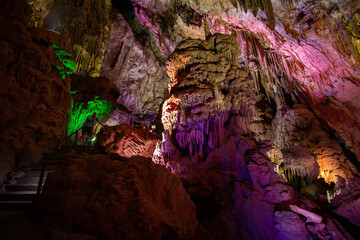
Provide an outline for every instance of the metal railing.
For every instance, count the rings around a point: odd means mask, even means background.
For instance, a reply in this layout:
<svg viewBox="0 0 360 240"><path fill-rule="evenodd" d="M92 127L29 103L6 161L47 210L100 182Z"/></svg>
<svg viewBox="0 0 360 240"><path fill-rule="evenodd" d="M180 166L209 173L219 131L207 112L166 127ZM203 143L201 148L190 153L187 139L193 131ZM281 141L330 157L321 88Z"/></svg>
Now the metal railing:
<svg viewBox="0 0 360 240"><path fill-rule="evenodd" d="M73 145L70 145L63 149L57 153L54 157L48 158L46 155L42 162L42 166L40 175L39 182L37 188L37 195L38 197L42 190L43 181L45 173L46 168L48 164L54 161L60 157L65 153L68 152ZM62 145L62 144L65 140L71 138L75 133L75 146L78 138L78 134L82 127L78 129L71 134L63 138L60 142L58 146L58 148L59 150Z"/></svg>

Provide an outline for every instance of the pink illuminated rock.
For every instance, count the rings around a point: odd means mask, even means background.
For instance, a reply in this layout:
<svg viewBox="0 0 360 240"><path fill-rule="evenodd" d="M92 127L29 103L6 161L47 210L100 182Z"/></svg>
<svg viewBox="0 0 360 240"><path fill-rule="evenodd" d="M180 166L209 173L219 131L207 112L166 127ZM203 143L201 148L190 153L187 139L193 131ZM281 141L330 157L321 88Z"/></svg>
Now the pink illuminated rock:
<svg viewBox="0 0 360 240"><path fill-rule="evenodd" d="M360 190L360 177L352 177L349 182L337 175L339 183L333 191L328 191L328 200L332 205L338 207L333 211L341 216L347 219L355 225L360 227L360 224L358 220L360 217L360 201L358 193Z"/></svg>
<svg viewBox="0 0 360 240"><path fill-rule="evenodd" d="M323 155L329 154L341 163L336 166L326 165L332 174L336 174L342 166L349 166L333 152L340 147L320 128L321 124L308 109L295 105L293 109L281 107L285 100L279 97L278 113L271 126L266 126L266 122L273 117L271 111L264 110L264 95L256 92L254 83L247 68L239 68L234 60L234 42L231 36L215 34L206 41L190 40L181 42L168 63L168 73L171 79L169 86L170 95L163 105L162 121L164 126L163 140L157 146L153 156L153 162L165 166L182 179L187 191L196 204L200 226L203 232L221 239L309 239L311 235L342 236L340 232L332 231L329 235L327 227L317 216L309 211L316 205L310 199L300 212L313 220L317 226L307 228L305 220L292 212L274 217L275 206L283 206L288 209L298 200L293 188L289 186L279 169L286 166L301 178L316 179L324 165L316 160L316 150L320 148ZM275 147L269 142L257 142L252 136L273 139L284 151ZM264 123L261 133L252 135L252 131L259 129L260 123ZM213 50L221 46L222 51ZM300 145L311 143L320 145L308 145Z"/></svg>
<svg viewBox="0 0 360 240"><path fill-rule="evenodd" d="M310 238L309 233L304 223L300 218L299 216L294 213L290 211L278 211L274 213L275 217L275 230L276 228L275 235L276 235L278 239L293 239L306 240Z"/></svg>
<svg viewBox="0 0 360 240"><path fill-rule="evenodd" d="M291 210L306 217L306 218L312 222L317 223L321 223L323 218L320 216L316 214L301 208L295 205L289 205Z"/></svg>

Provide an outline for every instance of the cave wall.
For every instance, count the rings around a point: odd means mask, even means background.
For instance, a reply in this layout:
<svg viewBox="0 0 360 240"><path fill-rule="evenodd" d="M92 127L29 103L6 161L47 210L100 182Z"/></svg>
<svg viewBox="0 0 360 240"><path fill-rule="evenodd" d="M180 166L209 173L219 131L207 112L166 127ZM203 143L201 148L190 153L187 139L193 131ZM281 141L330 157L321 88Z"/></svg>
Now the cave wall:
<svg viewBox="0 0 360 240"><path fill-rule="evenodd" d="M154 53L148 47L143 45L140 41L135 38L134 33L129 24L120 13L118 16L118 26L112 34L111 39L105 54L100 73L113 81L119 90L120 94L118 102L128 109L138 120L143 120L145 124L149 126L155 119L159 111L159 107L167 94L167 85L169 81L165 68L157 59Z"/></svg>
<svg viewBox="0 0 360 240"><path fill-rule="evenodd" d="M118 101L147 125L153 123L159 111L159 105L168 97L165 89L169 79L165 73L165 64L179 42L186 38L205 39L204 26L208 26L208 33L217 33L236 34L239 45L239 62L251 67L252 76L256 81L257 90L264 87L266 95L274 101L279 95L284 103L284 95L290 95L294 102L310 105L315 115L329 127L340 143L359 158L359 100L358 96L359 62L359 6L353 1L300 1L249 1L250 6L238 1L161 1L115 1L61 1L55 4L51 1L29 1L35 10L31 24L51 28L56 25L58 31L70 41L79 71L83 71L97 76L102 61L101 74L114 81L121 93ZM116 18L115 12L120 13Z"/></svg>
<svg viewBox="0 0 360 240"><path fill-rule="evenodd" d="M256 17L249 11L245 14L243 8L238 5L236 9L229 1L210 2L206 0L188 4L184 1L178 1L206 19L209 26L209 31L213 33L217 32L231 34L236 34L239 45L240 61L250 65L253 72L253 76L265 90L268 96L275 100L277 95L283 95L282 91L290 95L295 99L299 97L301 103L310 104L315 114L337 132L338 136L352 152L357 153L358 145L359 107L358 94L359 65L358 61L359 41L358 5L352 1L338 3L331 1L315 1L295 2L291 5L278 1L272 1L276 22L275 31L270 30L268 21L261 20L266 18L263 11L259 11ZM171 39L199 38L204 39L203 30L184 18L176 7L162 2L155 9L153 1L139 2L137 15L140 20L153 31L154 38L165 45L168 41L159 41L166 36L159 28L155 16L174 11L176 22ZM187 14L191 20L195 16ZM174 49L169 43L167 48ZM177 30L181 28L186 31ZM167 52L163 51L165 57Z"/></svg>
<svg viewBox="0 0 360 240"><path fill-rule="evenodd" d="M61 76L60 71L72 72L62 62L70 63L64 55L61 61L55 50L53 43L60 47L63 53L70 52L70 48L65 39L53 32L43 29L28 28L27 25L31 17L32 12L31 7L24 1L19 0L15 1L1 1L1 38L1 65L1 99L1 146L2 158L0 162L1 166L0 181L4 179L6 173L18 167L37 162L42 158L43 152L50 150L64 134L67 117L71 100L70 95L70 79L66 73Z"/></svg>
<svg viewBox="0 0 360 240"><path fill-rule="evenodd" d="M258 92L249 67L239 65L236 36L217 34L208 37L206 41L190 39L180 42L167 64L168 74L171 80L169 86L170 95L163 105L162 121L164 126L163 141L157 145L153 157L155 163L165 166L182 179L185 188L196 205L199 223L203 228L201 239L205 236L212 236L216 239L306 239L329 238L351 238L333 216L327 214L323 206L331 201L331 207L351 221L356 217L358 193L351 193L344 182L351 183L357 189L359 172L344 154L339 144L322 127L320 122L309 109L307 105L295 104L291 107L278 108L275 117L265 133L270 141L258 141L263 137L258 135L259 115L262 109L258 103L265 97L265 93ZM312 192L304 187L324 182L323 186ZM348 200L344 205L336 200L340 198ZM326 188L329 195L334 194L335 200L326 196ZM332 181L335 188L328 186Z"/></svg>
<svg viewBox="0 0 360 240"><path fill-rule="evenodd" d="M66 39L70 45L76 65L75 71L81 73L86 73L94 77L98 77L105 50L109 42L110 37L116 18L112 10L111 0L103 0L99 1L93 0L82 0L76 1L66 0L62 1L45 0L30 0L29 2L34 12L28 25L41 28L43 27L59 33Z"/></svg>

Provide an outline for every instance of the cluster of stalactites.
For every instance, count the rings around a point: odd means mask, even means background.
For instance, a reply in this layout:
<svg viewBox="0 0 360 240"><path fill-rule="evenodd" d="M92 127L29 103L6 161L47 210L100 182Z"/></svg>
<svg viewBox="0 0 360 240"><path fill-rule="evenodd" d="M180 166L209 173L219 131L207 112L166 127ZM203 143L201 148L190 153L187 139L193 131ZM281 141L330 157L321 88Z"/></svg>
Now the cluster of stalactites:
<svg viewBox="0 0 360 240"><path fill-rule="evenodd" d="M353 63L355 68L359 68L360 64L360 14L356 13L352 15L348 14L339 14L339 17L335 18L330 29L335 37L335 47L338 52L343 56L353 56Z"/></svg>
<svg viewBox="0 0 360 240"><path fill-rule="evenodd" d="M272 0L230 0L234 7L237 7L238 2L240 6L247 12L248 9L251 9L252 13L256 16L259 9L260 8L261 10L266 12L268 18L269 26L273 31L275 28L275 23L276 25L275 18L273 8L271 1Z"/></svg>
<svg viewBox="0 0 360 240"><path fill-rule="evenodd" d="M273 149L267 153L272 162L277 165L274 170L288 182L292 186L298 191L302 188L305 187L314 180L318 179L320 169L316 158L309 149L301 147L294 147L290 148L281 150L277 148Z"/></svg>
<svg viewBox="0 0 360 240"><path fill-rule="evenodd" d="M273 49L269 48L266 43L262 40L255 34L247 30L236 30L237 35L237 39L239 43L239 50L244 54L246 63L249 65L253 62L257 67L266 73L268 79L273 79L272 75L273 76L283 76L291 82L294 78L294 77L299 79L305 72L305 66L295 55L287 56L278 53ZM321 83L328 82L330 81L329 76L318 75Z"/></svg>
<svg viewBox="0 0 360 240"><path fill-rule="evenodd" d="M233 6L237 8L238 4L239 4L241 8L243 8L246 13L250 9L255 16L256 16L259 9L266 12L269 24L269 27L273 30L275 29L275 25L276 23L272 4L271 0L230 0L230 1L233 5ZM281 3L286 6L293 6L293 4L298 2L298 0L281 0Z"/></svg>
<svg viewBox="0 0 360 240"><path fill-rule="evenodd" d="M211 151L217 148L222 141L223 141L225 137L225 133L224 126L229 117L229 112L220 112L203 119L193 122L189 123L185 125L179 124L175 129L175 137L178 144L180 148L188 150L189 155L197 154L202 155L203 150Z"/></svg>

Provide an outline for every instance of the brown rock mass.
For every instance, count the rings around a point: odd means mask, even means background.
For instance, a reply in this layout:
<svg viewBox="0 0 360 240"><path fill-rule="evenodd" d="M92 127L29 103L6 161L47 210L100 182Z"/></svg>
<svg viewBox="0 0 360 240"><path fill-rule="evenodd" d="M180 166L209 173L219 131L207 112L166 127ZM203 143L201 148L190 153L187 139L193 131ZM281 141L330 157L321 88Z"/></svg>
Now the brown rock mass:
<svg viewBox="0 0 360 240"><path fill-rule="evenodd" d="M179 179L162 166L156 165L149 158L139 157L133 157L125 161L112 160L106 155L69 154L64 160L64 164L54 173L49 175L42 195L39 201L39 206L54 216L48 220L54 227L68 231L78 230L87 232L100 238L109 239L155 239L174 238L188 239L194 236L197 226L195 207L189 196L185 191Z"/></svg>

